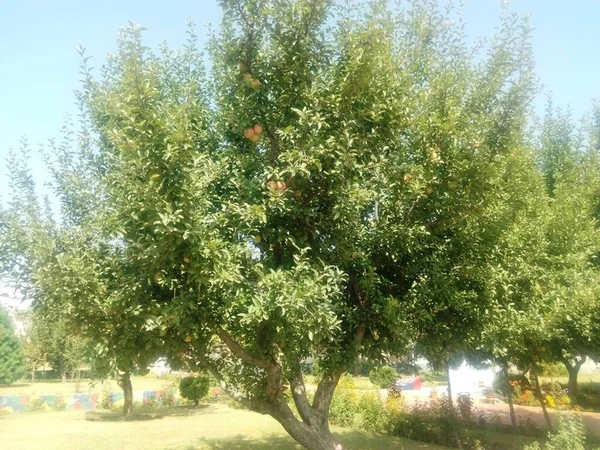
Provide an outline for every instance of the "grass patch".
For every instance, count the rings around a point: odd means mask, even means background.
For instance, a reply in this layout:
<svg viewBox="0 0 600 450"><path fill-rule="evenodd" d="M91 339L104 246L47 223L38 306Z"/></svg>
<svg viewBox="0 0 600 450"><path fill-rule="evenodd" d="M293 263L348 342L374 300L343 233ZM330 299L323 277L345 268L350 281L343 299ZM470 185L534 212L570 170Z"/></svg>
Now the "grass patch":
<svg viewBox="0 0 600 450"><path fill-rule="evenodd" d="M355 389L361 391L372 391L370 390L378 391L381 389L380 388L372 383L371 382L368 377L362 376L356 376L358 377L353 377L353 380L355 385Z"/></svg>
<svg viewBox="0 0 600 450"><path fill-rule="evenodd" d="M287 435L280 425L270 417L243 410L235 410L218 404L192 408L187 407L141 408L136 410L132 419L124 420L113 412L96 411L90 412L74 411L40 414L18 414L0 417L3 448L33 448L37 449L72 448L75 442L78 448L109 450L113 449L186 450L206 450L210 449L301 450L300 445ZM438 446L372 433L333 427L333 431L343 443L345 449L356 450L415 450L419 449L441 450L446 447Z"/></svg>

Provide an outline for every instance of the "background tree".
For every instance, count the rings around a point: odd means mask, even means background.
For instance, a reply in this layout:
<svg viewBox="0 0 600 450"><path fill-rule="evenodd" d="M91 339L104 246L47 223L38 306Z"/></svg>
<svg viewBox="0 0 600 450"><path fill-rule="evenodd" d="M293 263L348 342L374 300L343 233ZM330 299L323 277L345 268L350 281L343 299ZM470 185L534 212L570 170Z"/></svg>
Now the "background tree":
<svg viewBox="0 0 600 450"><path fill-rule="evenodd" d="M589 147L592 137L588 138L587 149L583 130L574 126L568 114L555 109L549 103L541 135L540 164L550 198L549 219L547 225L547 261L548 279L553 284L549 290L556 298L552 317L548 322L548 334L554 358L565 365L569 374L568 386L572 400L576 402L578 373L587 356L597 354L598 331L593 320L599 305L600 268L594 261L600 250L600 238L597 219L593 216L597 200L598 166Z"/></svg>
<svg viewBox="0 0 600 450"><path fill-rule="evenodd" d="M4 307L0 306L0 384L10 384L20 379L24 373L24 359L21 344L15 331L12 319L7 311Z"/></svg>
<svg viewBox="0 0 600 450"><path fill-rule="evenodd" d="M101 379L115 377L124 390L124 414L131 415L133 403L133 391L130 374L134 369L144 373L158 355L155 349L161 344L157 327L150 327L153 331L148 333L148 311L140 314L141 307L130 300L150 283L139 282L132 274L128 264L121 259L118 241L106 242L103 232L105 226L92 211L101 211L99 207L93 208L102 193L96 189L92 175L93 156L89 151L91 137L83 129L76 140L66 126L60 144L50 143L51 152L46 160L52 176L52 187L60 205L60 218L56 221L51 208L40 208L28 165L28 148L24 145L19 153L12 153L17 165L11 165L14 195L20 197L20 202L9 207L6 214L8 225L3 236L3 241L12 243L12 253L9 273L27 299L32 300L44 347L47 361L60 372L64 381L67 371L79 367L87 341L93 344L87 347L93 376ZM144 299L152 295L147 292L142 292Z"/></svg>
<svg viewBox="0 0 600 450"><path fill-rule="evenodd" d="M25 326L25 331L22 340L22 344L25 362L25 368L31 375L31 381L35 382L35 373L40 367L45 365L47 360L46 355L46 349L42 337L43 330L42 329L43 323L34 322L31 310L23 313L19 314L19 319Z"/></svg>

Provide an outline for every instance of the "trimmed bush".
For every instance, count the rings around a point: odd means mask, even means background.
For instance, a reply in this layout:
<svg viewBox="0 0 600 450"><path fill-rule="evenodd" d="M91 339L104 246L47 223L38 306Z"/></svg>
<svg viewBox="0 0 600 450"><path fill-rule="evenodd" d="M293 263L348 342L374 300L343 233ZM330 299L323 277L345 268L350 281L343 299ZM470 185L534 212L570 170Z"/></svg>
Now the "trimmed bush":
<svg viewBox="0 0 600 450"><path fill-rule="evenodd" d="M387 366L383 366L372 369L369 375L369 379L371 383L382 388L388 388L393 385L397 378L397 373L395 369L391 367Z"/></svg>
<svg viewBox="0 0 600 450"><path fill-rule="evenodd" d="M200 400L207 395L210 385L210 380L208 377L200 376L194 377L186 377L181 379L179 386L181 397L194 403L195 406L198 406Z"/></svg>

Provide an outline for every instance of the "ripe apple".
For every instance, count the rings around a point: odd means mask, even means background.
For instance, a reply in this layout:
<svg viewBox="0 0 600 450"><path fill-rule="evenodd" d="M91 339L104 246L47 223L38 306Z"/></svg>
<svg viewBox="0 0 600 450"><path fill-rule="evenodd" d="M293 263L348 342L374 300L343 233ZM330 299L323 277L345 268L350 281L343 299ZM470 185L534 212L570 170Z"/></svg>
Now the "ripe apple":
<svg viewBox="0 0 600 450"><path fill-rule="evenodd" d="M245 130L244 135L246 138L251 140L255 135L255 133L253 127L249 127Z"/></svg>
<svg viewBox="0 0 600 450"><path fill-rule="evenodd" d="M256 134L254 134L250 139L251 141L255 143L259 141L260 140L260 136Z"/></svg>
<svg viewBox="0 0 600 450"><path fill-rule="evenodd" d="M254 89L256 89L260 88L261 84L261 82L257 79L252 79L250 82L250 87Z"/></svg>
<svg viewBox="0 0 600 450"><path fill-rule="evenodd" d="M277 181L273 180L271 180L267 182L267 188L270 190L276 190L277 188Z"/></svg>
<svg viewBox="0 0 600 450"><path fill-rule="evenodd" d="M186 343L190 343L192 340L192 336L190 335L186 335L186 338L185 336L184 340Z"/></svg>
<svg viewBox="0 0 600 450"><path fill-rule="evenodd" d="M261 124L258 123L253 126L254 133L257 135L259 135L263 133L263 128Z"/></svg>
<svg viewBox="0 0 600 450"><path fill-rule="evenodd" d="M413 178L413 176L409 173L405 173L403 177L404 182L410 182Z"/></svg>
<svg viewBox="0 0 600 450"><path fill-rule="evenodd" d="M156 283L159 283L163 278L163 274L159 272L156 272L154 275L154 279Z"/></svg>
<svg viewBox="0 0 600 450"><path fill-rule="evenodd" d="M253 78L251 74L250 73L246 73L244 76L244 81L249 84L253 81Z"/></svg>
<svg viewBox="0 0 600 450"><path fill-rule="evenodd" d="M191 258L188 256L184 256L183 261L187 264L191 263Z"/></svg>
<svg viewBox="0 0 600 450"><path fill-rule="evenodd" d="M481 143L479 140L473 140L472 143L473 148L478 149L480 147Z"/></svg>
<svg viewBox="0 0 600 450"><path fill-rule="evenodd" d="M278 191L282 191L286 189L287 188L287 184L283 181L277 181L276 184L276 188Z"/></svg>

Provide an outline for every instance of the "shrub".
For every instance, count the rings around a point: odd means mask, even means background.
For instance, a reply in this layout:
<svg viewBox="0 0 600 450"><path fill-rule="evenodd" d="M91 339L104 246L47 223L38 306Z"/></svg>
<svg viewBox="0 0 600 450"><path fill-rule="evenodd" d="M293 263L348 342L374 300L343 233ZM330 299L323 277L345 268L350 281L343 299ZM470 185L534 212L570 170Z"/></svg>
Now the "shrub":
<svg viewBox="0 0 600 450"><path fill-rule="evenodd" d="M425 403L418 402L410 409L404 409L400 406L393 409L386 406L386 431L391 434L420 441L449 446L458 446L465 449L481 449L481 444L477 430L473 428L456 428L451 416L448 398L444 395L438 398Z"/></svg>
<svg viewBox="0 0 600 450"><path fill-rule="evenodd" d="M462 393L458 395L457 402L458 408L462 419L466 421L470 421L472 417L473 413L473 400L470 395L471 394L466 393Z"/></svg>
<svg viewBox="0 0 600 450"><path fill-rule="evenodd" d="M42 397L40 397L36 395L32 395L29 399L27 410L30 412L37 412L46 410L48 407L45 403Z"/></svg>
<svg viewBox="0 0 600 450"><path fill-rule="evenodd" d="M509 374L509 381L514 391L518 388L521 392L526 391L531 391L532 389L531 385L528 379L525 375L521 374ZM505 375L504 371L499 371L496 375L493 385L495 392L507 397L506 386Z"/></svg>
<svg viewBox="0 0 600 450"><path fill-rule="evenodd" d="M357 388L356 387L353 377L350 374L346 373L341 376L337 386L338 391L339 390L348 390L353 391Z"/></svg>
<svg viewBox="0 0 600 450"><path fill-rule="evenodd" d="M568 372L564 364L557 363L555 364L546 364L542 365L542 370L541 375L545 377L551 378L564 377L568 377Z"/></svg>
<svg viewBox="0 0 600 450"><path fill-rule="evenodd" d="M396 398L401 399L402 397L402 391L400 387L395 385L392 385L388 390L388 397L391 398Z"/></svg>
<svg viewBox="0 0 600 450"><path fill-rule="evenodd" d="M110 388L110 384L105 382L103 385L102 391L101 393L100 408L105 409L111 409L113 406L113 401Z"/></svg>
<svg viewBox="0 0 600 450"><path fill-rule="evenodd" d="M194 403L195 406L198 406L200 399L206 396L208 393L210 382L209 377L197 376L195 377L186 377L181 379L179 387L180 393L183 398L190 401Z"/></svg>
<svg viewBox="0 0 600 450"><path fill-rule="evenodd" d="M525 447L524 450L585 450L585 434L583 424L581 418L578 416L566 416L560 418L558 430L555 434L549 433L547 442L542 446L537 442Z"/></svg>
<svg viewBox="0 0 600 450"><path fill-rule="evenodd" d="M63 394L56 395L56 399L54 405L52 409L56 411L64 411L66 408L66 402Z"/></svg>
<svg viewBox="0 0 600 450"><path fill-rule="evenodd" d="M160 403L164 406L173 406L176 402L176 394L178 389L177 384L175 380L167 383L163 385L160 394Z"/></svg>
<svg viewBox="0 0 600 450"><path fill-rule="evenodd" d="M391 367L387 366L383 366L372 369L369 375L369 379L371 383L382 388L388 388L393 385L397 378L397 374L395 369Z"/></svg>
<svg viewBox="0 0 600 450"><path fill-rule="evenodd" d="M332 424L346 427L353 424L357 410L357 399L354 381L349 374L344 374L340 379L332 400L330 408L329 417Z"/></svg>
<svg viewBox="0 0 600 450"><path fill-rule="evenodd" d="M385 413L383 405L379 397L376 393L370 392L360 397L358 404L358 409L360 416L360 426L366 430L379 432L384 430L385 426Z"/></svg>

